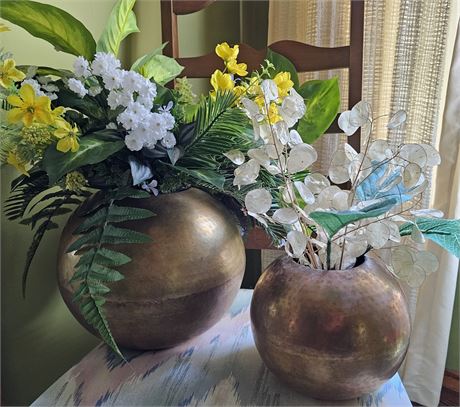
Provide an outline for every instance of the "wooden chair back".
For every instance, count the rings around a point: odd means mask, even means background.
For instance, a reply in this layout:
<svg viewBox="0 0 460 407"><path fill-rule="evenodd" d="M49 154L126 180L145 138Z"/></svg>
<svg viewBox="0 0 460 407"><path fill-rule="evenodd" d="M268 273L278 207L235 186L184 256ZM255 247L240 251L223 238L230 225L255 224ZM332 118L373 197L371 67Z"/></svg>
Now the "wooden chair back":
<svg viewBox="0 0 460 407"><path fill-rule="evenodd" d="M284 40L268 45L271 50L288 58L294 65L298 72L310 72L343 68L348 68L349 74L348 105L351 107L361 100L362 92L362 68L364 21L364 0L350 0L351 6L350 31L350 45L346 46L330 48L326 47L318 47L291 40ZM190 14L206 8L217 0L161 0L162 40L168 43L163 51L165 55L176 58L184 68L181 76L192 78L209 78L215 70L222 68L222 61L214 52L200 56L183 58L179 56L177 16ZM240 44L239 59L247 63L249 72L258 69L263 62L266 56L267 49L257 50L245 44ZM262 249L273 248L267 235L260 229L255 228L251 233L246 243L246 247L252 249ZM360 132L358 131L347 140L358 152L360 149ZM325 133L342 133L337 124L338 116Z"/></svg>

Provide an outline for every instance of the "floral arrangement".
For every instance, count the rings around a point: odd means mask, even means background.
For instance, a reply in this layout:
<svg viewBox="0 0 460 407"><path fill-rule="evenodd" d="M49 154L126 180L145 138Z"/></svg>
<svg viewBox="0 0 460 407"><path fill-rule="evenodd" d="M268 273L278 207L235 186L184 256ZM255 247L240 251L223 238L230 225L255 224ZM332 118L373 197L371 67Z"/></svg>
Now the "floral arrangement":
<svg viewBox="0 0 460 407"><path fill-rule="evenodd" d="M436 256L420 246L428 238L460 258L460 220L444 219L441 210L420 208L422 194L428 185L428 169L441 163L441 157L432 145L411 143L392 146L385 140L373 137L374 123L382 117L373 118L370 104L362 101L340 115L338 122L340 128L349 136L363 127L364 149L360 154L347 142L333 154L327 176L315 171L299 179L298 174L311 166L317 159L317 153L311 145L305 143L293 127L302 115L303 99L294 94L282 102L289 105L292 113L273 121L267 106L280 98L274 80L266 79L261 86L265 100L262 108L244 97L241 101L254 125L254 134L263 134L264 145L248 152L249 162L241 152L232 152L241 165L235 172L234 182L238 184L243 167L253 167L251 183L258 178L258 167L254 162L272 169L271 173L282 177L282 185L274 191L266 188L254 188L245 195L245 205L248 213L269 230L281 226L283 231L279 244L284 246L286 253L301 264L318 270L346 270L360 263L368 251L382 258L393 273L413 287L420 286L428 274L436 271L439 266ZM400 110L389 118L387 126L392 131L406 121L406 111ZM344 183L347 187L339 188Z"/></svg>
<svg viewBox="0 0 460 407"><path fill-rule="evenodd" d="M137 59L129 69L124 69L117 55L123 38L138 30L132 8L136 0L119 0L113 9L106 27L97 43L83 24L61 9L37 2L4 0L1 5L2 17L53 44L57 49L76 56L72 71L49 67L17 66L9 53L0 54L1 123L0 158L22 174L12 182L10 195L5 204L5 215L33 228L34 236L27 254L23 277L23 289L35 253L46 231L57 228L56 217L72 212L76 206L84 221L75 231L76 239L67 250L81 255L73 279L79 288L75 296L85 318L114 350L120 354L104 315L104 297L110 290L110 285L124 277L116 267L131 262L130 258L115 248L119 244L141 244L150 238L119 224L154 216L150 211L129 206L124 198L141 199L194 187L208 191L236 211L243 223L249 216L265 228L276 243L298 262L317 269L350 268L369 250L391 250L391 270L416 285L437 267L437 260L431 253L414 249L411 245L421 243L426 236L460 256L459 221L440 219L438 211L418 209L417 203L427 183L424 171L440 162L439 155L430 145L407 144L391 148L384 140L372 139L373 118L368 104L362 102L340 116L339 125L349 135L360 127L369 130L363 153L358 153L347 143L334 154L328 176L311 171L318 155L311 144L329 128L338 113L340 101L337 79L300 83L293 64L286 58L269 50L265 61L258 71L248 72L246 63L238 61L239 46L217 45L216 53L223 61L223 69L215 71L210 80L211 92L198 98L185 78L177 78L183 69L176 61L161 54L162 47ZM389 120L388 128L395 128L404 122L406 113L399 111ZM88 205L86 200L95 193L97 205ZM342 190L336 185L347 182L351 188ZM175 78L175 90L164 87Z"/></svg>
<svg viewBox="0 0 460 407"><path fill-rule="evenodd" d="M261 147L270 139L271 127L265 122L264 113L275 127L298 123L298 132L291 131L292 142L298 142L301 134L314 140L334 121L339 105L337 79L300 87L295 69L289 60L269 50L261 70L249 73L246 64L238 61L239 47L223 43L216 46L216 53L223 61L223 69L215 71L210 80L212 92L197 98L186 78L176 78L183 69L176 61L161 54L162 47L136 60L129 69L125 69L117 56L122 40L131 33L138 31L133 10L134 0L119 0L115 5L104 30L97 43L83 24L61 9L37 2L4 0L1 5L2 17L24 28L36 37L47 40L59 50L75 55L72 71L42 66L17 66L12 56L4 51L0 55L0 92L2 121L0 127L0 160L14 167L22 174L11 183L11 193L4 206L7 217L30 226L34 233L27 255L23 276L23 293L33 258L45 233L58 227L56 219L75 210L85 219L75 232L76 238L67 250L81 255L72 281L78 288L74 297L87 321L114 350L120 354L104 314L104 298L113 283L124 278L116 268L132 260L116 247L121 244L141 244L150 240L148 236L130 229L123 222L145 219L154 215L151 211L130 206L126 198L141 199L194 187L205 190L224 202L245 222L244 198L249 191L258 187L276 191L283 181L281 167L267 162L275 157L275 152L267 149L270 159L265 161ZM298 91L313 101L322 96L321 115L312 107L308 112ZM267 229L277 240L281 231L274 227ZM172 90L164 85L175 79L176 86ZM277 98L267 99L269 92L278 94ZM242 163L245 155L252 157L247 163Z"/></svg>

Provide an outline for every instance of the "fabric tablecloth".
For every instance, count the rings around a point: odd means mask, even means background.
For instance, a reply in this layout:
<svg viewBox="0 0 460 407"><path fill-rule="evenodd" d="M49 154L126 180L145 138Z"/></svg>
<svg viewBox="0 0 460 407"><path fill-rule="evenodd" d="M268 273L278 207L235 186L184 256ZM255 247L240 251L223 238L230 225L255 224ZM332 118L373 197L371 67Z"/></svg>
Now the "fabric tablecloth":
<svg viewBox="0 0 460 407"><path fill-rule="evenodd" d="M128 363L121 360L104 344L99 345L62 376L31 405L36 406L95 406L115 405L120 406L145 406L166 405L191 406L204 405L237 406L248 405L357 406L399 407L412 405L397 374L376 392L353 400L336 402L311 399L292 390L277 380L264 365L255 347L251 330L249 312L252 290L241 290L232 306L220 322L203 334L177 347L165 350L144 352L128 350L123 351Z"/></svg>

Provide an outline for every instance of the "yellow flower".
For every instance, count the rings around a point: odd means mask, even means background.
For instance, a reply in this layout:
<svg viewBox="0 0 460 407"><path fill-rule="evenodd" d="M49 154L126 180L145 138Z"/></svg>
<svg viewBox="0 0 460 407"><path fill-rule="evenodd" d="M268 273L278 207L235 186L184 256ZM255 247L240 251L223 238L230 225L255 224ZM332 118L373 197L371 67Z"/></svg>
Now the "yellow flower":
<svg viewBox="0 0 460 407"><path fill-rule="evenodd" d="M236 60L237 57L239 52L239 45L235 45L234 47L230 47L228 43L224 42L225 43L218 44L215 49L216 54L222 59L226 62L233 60Z"/></svg>
<svg viewBox="0 0 460 407"><path fill-rule="evenodd" d="M237 98L239 98L244 95L247 91L247 87L240 85L236 86L235 86L233 90Z"/></svg>
<svg viewBox="0 0 460 407"><path fill-rule="evenodd" d="M246 76L248 73L247 68L247 64L243 63L239 63L238 64L236 60L230 60L227 64L226 66L229 72L233 74L236 74L242 77Z"/></svg>
<svg viewBox="0 0 460 407"><path fill-rule="evenodd" d="M29 174L26 169L25 166L26 164L17 154L10 151L7 158L7 163L15 167L17 171L18 171L24 175L29 176Z"/></svg>
<svg viewBox="0 0 460 407"><path fill-rule="evenodd" d="M273 102L272 102L269 107L268 116L269 122L270 124L274 124L282 120L282 118L279 114L277 105Z"/></svg>
<svg viewBox="0 0 460 407"><path fill-rule="evenodd" d="M273 79L278 88L278 92L280 97L284 97L287 96L294 84L292 80L291 81L290 73L288 72L279 72Z"/></svg>
<svg viewBox="0 0 460 407"><path fill-rule="evenodd" d="M247 90L248 94L253 95L259 95L262 93L260 87L259 82L259 78L255 76L254 76L250 78L250 79Z"/></svg>
<svg viewBox="0 0 460 407"><path fill-rule="evenodd" d="M73 128L72 128L71 124L62 119L55 122L58 128L54 133L55 136L60 139L57 144L56 149L61 152L65 153L69 151L74 152L78 151L79 147L78 136L78 128L75 124Z"/></svg>
<svg viewBox="0 0 460 407"><path fill-rule="evenodd" d="M216 70L211 77L210 81L215 91L222 90L222 91L229 90L233 90L234 86L234 83L230 74L225 74L221 71L220 70Z"/></svg>
<svg viewBox="0 0 460 407"><path fill-rule="evenodd" d="M10 88L15 81L22 81L26 75L15 67L15 61L12 59L7 59L2 61L0 65L0 85L5 88Z"/></svg>
<svg viewBox="0 0 460 407"><path fill-rule="evenodd" d="M51 114L54 119L55 120L59 120L61 115L65 112L65 108L61 106L59 106L51 111Z"/></svg>
<svg viewBox="0 0 460 407"><path fill-rule="evenodd" d="M34 90L30 84L23 85L19 91L19 95L11 95L7 97L7 102L15 108L8 111L7 116L7 120L11 123L16 123L22 120L22 121L26 127L30 127L35 119L39 123L46 124L50 124L54 121L51 114L50 99L46 96L36 97Z"/></svg>

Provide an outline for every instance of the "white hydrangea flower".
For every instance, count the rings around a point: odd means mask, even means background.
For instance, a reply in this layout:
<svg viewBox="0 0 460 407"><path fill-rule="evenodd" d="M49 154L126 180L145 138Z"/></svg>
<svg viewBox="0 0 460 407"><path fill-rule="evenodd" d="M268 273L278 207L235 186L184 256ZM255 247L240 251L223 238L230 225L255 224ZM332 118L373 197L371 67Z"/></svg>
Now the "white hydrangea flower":
<svg viewBox="0 0 460 407"><path fill-rule="evenodd" d="M137 136L137 134L133 132L130 132L125 138L125 143L128 149L132 151L140 151L143 147L143 142L141 138Z"/></svg>
<svg viewBox="0 0 460 407"><path fill-rule="evenodd" d="M152 137L154 137L157 141L162 139L165 135L167 130L165 125L164 122L164 118L162 114L158 113L152 113L149 117L149 124L152 131Z"/></svg>
<svg viewBox="0 0 460 407"><path fill-rule="evenodd" d="M91 66L93 74L101 76L106 73L114 70L121 67L121 63L112 53L97 52Z"/></svg>
<svg viewBox="0 0 460 407"><path fill-rule="evenodd" d="M87 90L82 82L77 79L71 77L68 81L68 85L69 89L78 95L82 98L86 95L88 94L88 90Z"/></svg>
<svg viewBox="0 0 460 407"><path fill-rule="evenodd" d="M174 128L175 123L175 119L173 115L168 111L163 111L165 112L160 113L163 124L166 130L170 130Z"/></svg>
<svg viewBox="0 0 460 407"><path fill-rule="evenodd" d="M52 101L57 99L59 97L54 93L49 92L45 93L45 95L46 96Z"/></svg>
<svg viewBox="0 0 460 407"><path fill-rule="evenodd" d="M123 90L122 92L119 92L118 97L118 101L119 105L126 107L131 103L133 102L133 96L132 92L127 91Z"/></svg>
<svg viewBox="0 0 460 407"><path fill-rule="evenodd" d="M153 107L153 98L149 96L145 96L139 95L135 101L143 105L144 107L150 111Z"/></svg>
<svg viewBox="0 0 460 407"><path fill-rule="evenodd" d="M78 57L77 57L73 64L74 74L78 77L86 78L90 76L91 74L89 67L89 63L84 57L80 56Z"/></svg>
<svg viewBox="0 0 460 407"><path fill-rule="evenodd" d="M122 86L124 76L126 72L126 71L118 69L115 69L110 71L102 73L102 77L104 84L104 85L107 90L120 89Z"/></svg>
<svg viewBox="0 0 460 407"><path fill-rule="evenodd" d="M130 111L127 109L121 113L117 116L117 120L126 130L130 130L134 129L138 126L139 122L139 117L138 117Z"/></svg>
<svg viewBox="0 0 460 407"><path fill-rule="evenodd" d="M109 107L113 110L114 110L120 105L119 98L119 93L115 91L110 91L108 95L107 100Z"/></svg>
<svg viewBox="0 0 460 407"><path fill-rule="evenodd" d="M127 72L123 75L122 86L125 91L133 93L134 92L140 92L145 86L145 78L141 75L136 72L132 71L125 71Z"/></svg>
<svg viewBox="0 0 460 407"><path fill-rule="evenodd" d="M28 84L33 88L36 95L37 96L44 96L45 94L41 89L40 85L36 80L32 79L27 79L22 82L21 86Z"/></svg>
<svg viewBox="0 0 460 407"><path fill-rule="evenodd" d="M176 139L173 133L169 132L166 132L166 133L162 140L161 139L161 144L166 148L173 148L176 144Z"/></svg>

